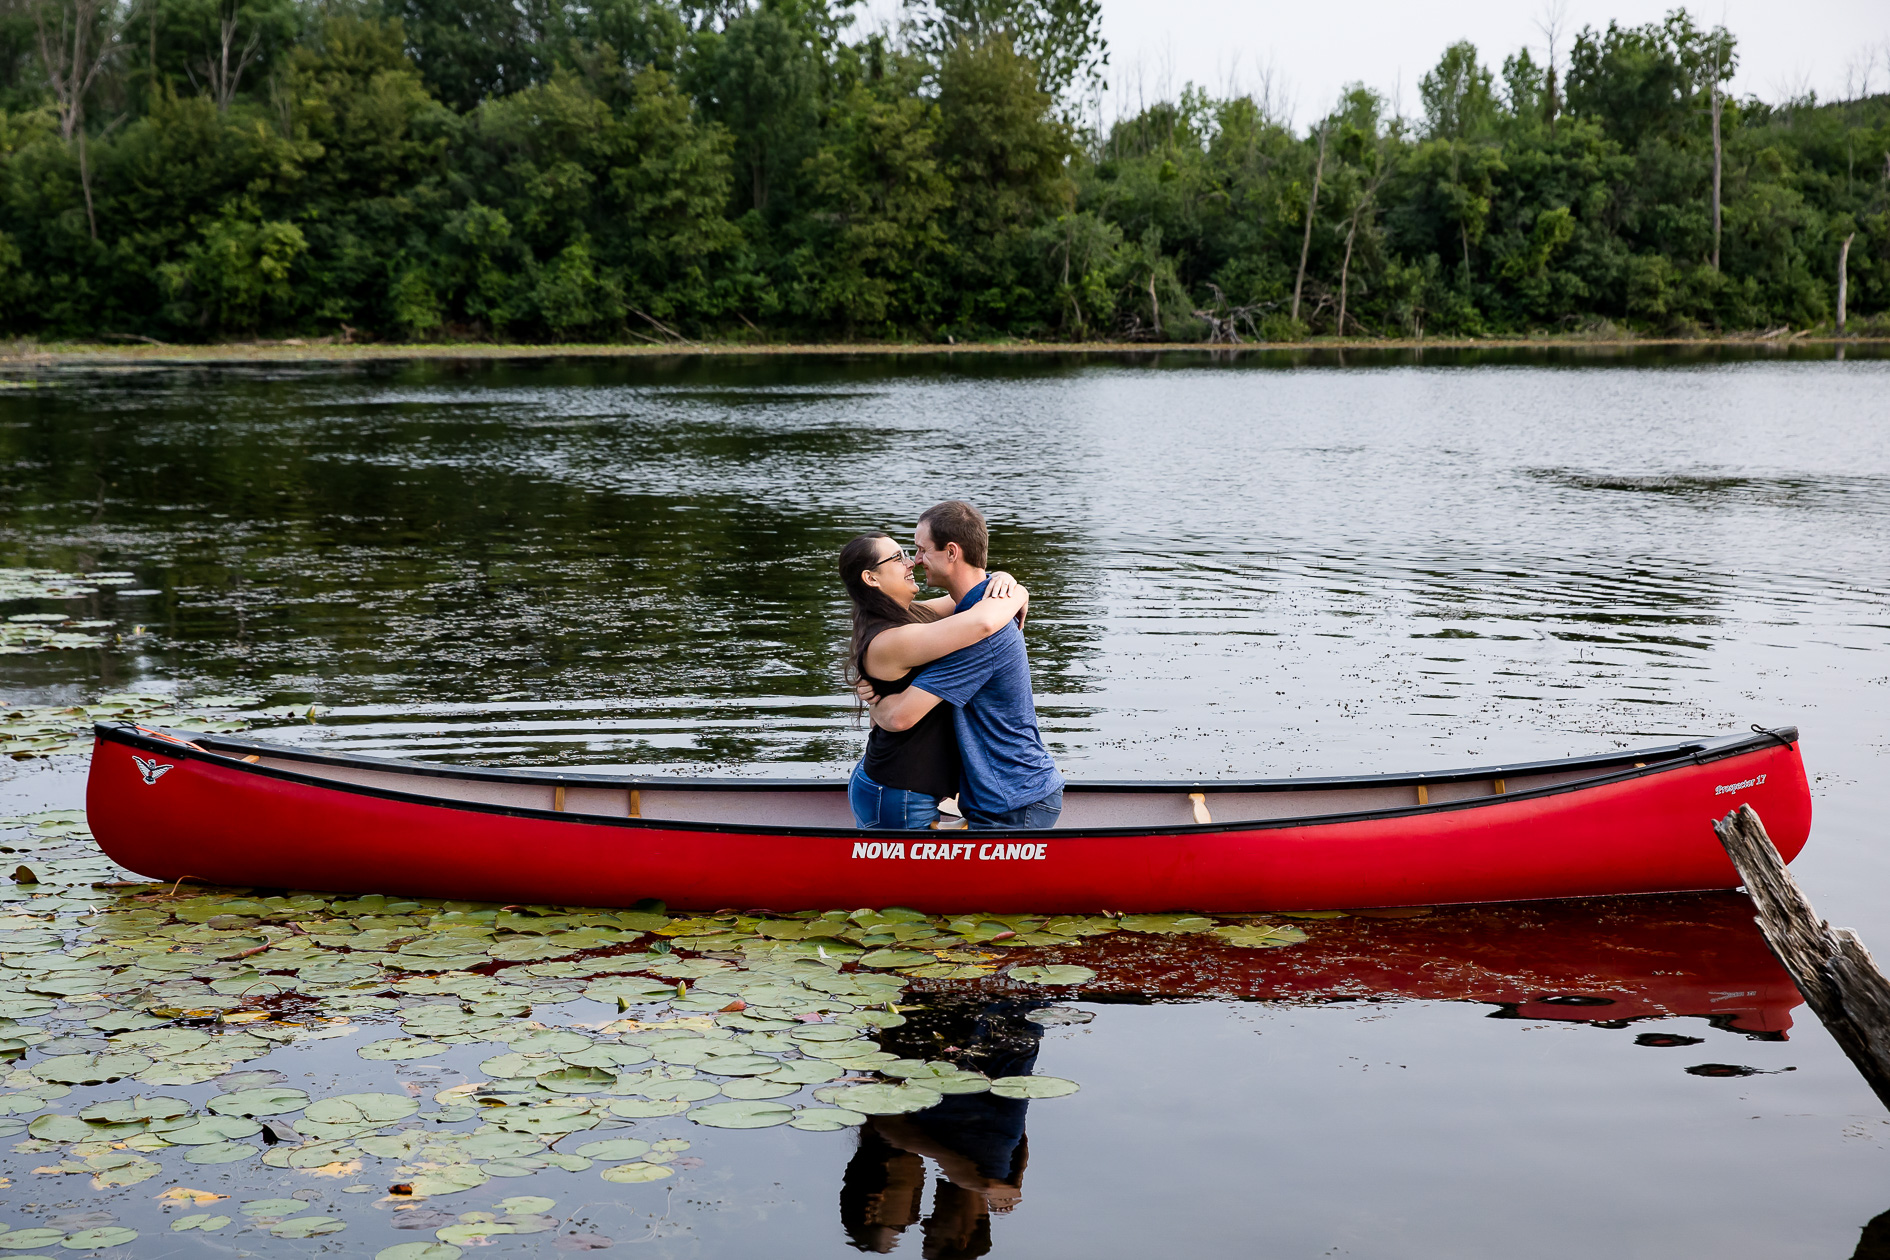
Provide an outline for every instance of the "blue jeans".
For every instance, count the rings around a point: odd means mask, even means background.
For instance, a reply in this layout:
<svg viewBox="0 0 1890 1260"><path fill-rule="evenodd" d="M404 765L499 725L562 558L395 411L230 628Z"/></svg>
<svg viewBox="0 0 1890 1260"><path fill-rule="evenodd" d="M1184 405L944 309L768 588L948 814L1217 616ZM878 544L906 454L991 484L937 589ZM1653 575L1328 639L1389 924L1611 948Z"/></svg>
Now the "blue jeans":
<svg viewBox="0 0 1890 1260"><path fill-rule="evenodd" d="M989 812L973 808L963 808L968 829L1048 829L1054 826L1061 814L1063 793L1059 790L1037 802L1005 811Z"/></svg>
<svg viewBox="0 0 1890 1260"><path fill-rule="evenodd" d="M857 764L848 784L849 803L858 827L874 829L928 829L938 818L937 798L926 794L881 786L867 776Z"/></svg>

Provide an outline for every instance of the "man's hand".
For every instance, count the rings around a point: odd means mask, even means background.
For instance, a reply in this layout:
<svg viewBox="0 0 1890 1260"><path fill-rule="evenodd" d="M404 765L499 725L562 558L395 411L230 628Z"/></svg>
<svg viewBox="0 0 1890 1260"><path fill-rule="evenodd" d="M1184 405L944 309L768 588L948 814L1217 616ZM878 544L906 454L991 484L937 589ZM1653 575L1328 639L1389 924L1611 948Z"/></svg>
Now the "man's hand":
<svg viewBox="0 0 1890 1260"><path fill-rule="evenodd" d="M870 707L878 703L881 698L870 680L863 678L855 684L854 689L859 698Z"/></svg>

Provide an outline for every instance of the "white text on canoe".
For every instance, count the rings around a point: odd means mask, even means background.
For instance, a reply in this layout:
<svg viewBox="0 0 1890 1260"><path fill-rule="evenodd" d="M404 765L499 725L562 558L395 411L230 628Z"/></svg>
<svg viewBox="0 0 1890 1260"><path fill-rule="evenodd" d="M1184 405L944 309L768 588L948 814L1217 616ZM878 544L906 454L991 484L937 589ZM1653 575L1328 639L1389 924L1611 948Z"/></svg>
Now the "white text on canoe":
<svg viewBox="0 0 1890 1260"><path fill-rule="evenodd" d="M852 852L853 859L883 859L945 861L977 860L982 861L1030 860L1047 860L1047 845L1042 843L922 843L892 842L855 842Z"/></svg>

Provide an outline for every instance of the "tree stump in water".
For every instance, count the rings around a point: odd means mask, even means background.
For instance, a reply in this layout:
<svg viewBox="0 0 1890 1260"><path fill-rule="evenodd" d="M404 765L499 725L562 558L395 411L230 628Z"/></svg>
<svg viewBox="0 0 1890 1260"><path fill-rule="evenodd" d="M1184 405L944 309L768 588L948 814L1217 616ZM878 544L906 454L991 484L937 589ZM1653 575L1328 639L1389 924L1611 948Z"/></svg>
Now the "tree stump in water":
<svg viewBox="0 0 1890 1260"><path fill-rule="evenodd" d="M1890 1108L1890 985L1861 941L1848 929L1834 929L1819 917L1788 869L1751 806L1742 806L1714 824L1716 832L1758 912L1756 920L1770 948L1791 975L1803 996L1885 1105Z"/></svg>

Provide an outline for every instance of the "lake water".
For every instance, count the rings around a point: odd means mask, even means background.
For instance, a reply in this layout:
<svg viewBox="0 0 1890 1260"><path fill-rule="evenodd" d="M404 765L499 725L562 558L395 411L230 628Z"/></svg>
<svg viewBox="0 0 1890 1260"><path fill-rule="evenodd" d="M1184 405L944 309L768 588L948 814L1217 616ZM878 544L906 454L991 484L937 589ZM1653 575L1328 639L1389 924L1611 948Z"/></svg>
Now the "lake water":
<svg viewBox="0 0 1890 1260"><path fill-rule="evenodd" d="M1830 354L1286 356L752 358L38 371L0 391L0 565L126 576L90 595L4 605L96 621L101 646L0 656L0 697L15 705L73 704L113 692L256 698L244 711L267 739L451 762L770 776L844 775L864 739L838 682L845 613L831 561L853 533L881 527L903 538L932 501L964 496L990 516L994 562L1031 586L1030 643L1045 737L1071 777L1247 777L1424 769L1594 752L1765 725L1798 724L1818 816L1797 874L1823 913L1890 951L1884 785L1890 777L1890 357ZM1071 1097L875 1120L864 1131L718 1130L673 1117L633 1129L692 1144L680 1172L644 1185L549 1169L408 1208L299 1169L181 1163L123 1190L33 1169L59 1153L0 1153L0 1225L140 1229L106 1255L360 1254L434 1235L393 1227L418 1209L443 1226L507 1193L557 1199L558 1232L486 1240L507 1255L608 1237L613 1254L838 1256L854 1248L917 1256L1890 1256L1890 1199L1890 1120L1766 955L1742 898L1726 895L1304 921L1303 946L1239 951L1184 934L1105 937L1064 953L1100 973L1068 1024L1026 1021L1031 1006L973 984L916 985L920 1013L885 1039L954 1038L1083 1086ZM178 1184L250 1200L301 1193L348 1228L299 1242L259 1228L171 1232L157 1192ZM396 1070L336 1038L289 1043L260 1062L312 1094L384 1089ZM83 758L7 761L0 810L18 816L82 803ZM397 1072L417 1096L477 1074L495 1046L460 1046ZM979 1200L951 1177L1002 1132L1009 1189ZM616 1011L566 994L531 1011L541 1023L600 1022ZM155 1090L125 1080L96 1094L213 1097L214 1084ZM383 1190L397 1164L367 1158L360 1184ZM26 885L1 910L33 910Z"/></svg>

